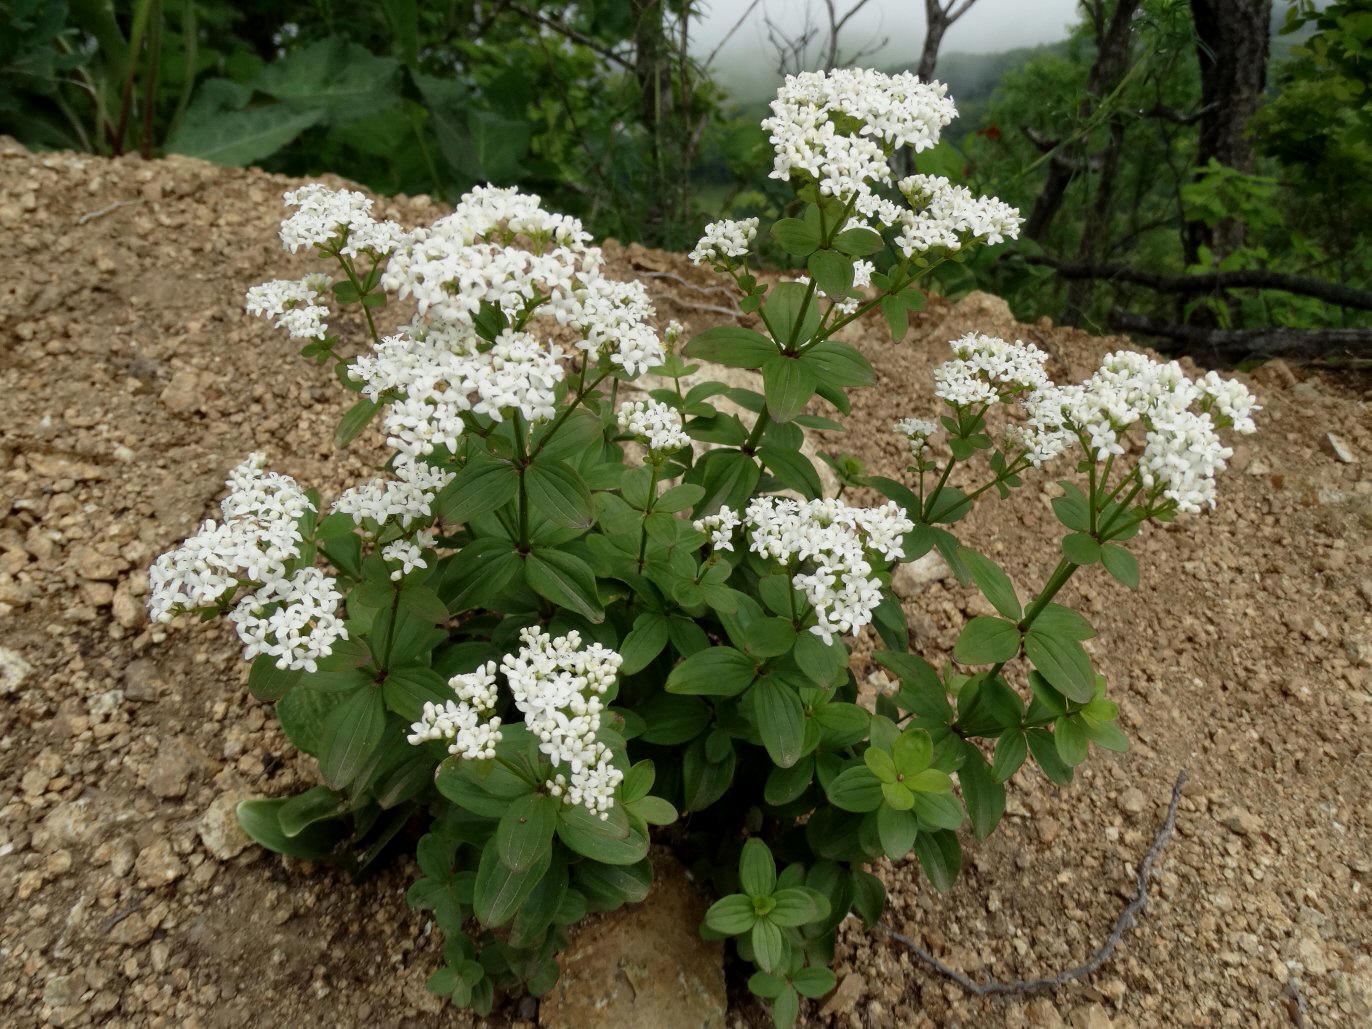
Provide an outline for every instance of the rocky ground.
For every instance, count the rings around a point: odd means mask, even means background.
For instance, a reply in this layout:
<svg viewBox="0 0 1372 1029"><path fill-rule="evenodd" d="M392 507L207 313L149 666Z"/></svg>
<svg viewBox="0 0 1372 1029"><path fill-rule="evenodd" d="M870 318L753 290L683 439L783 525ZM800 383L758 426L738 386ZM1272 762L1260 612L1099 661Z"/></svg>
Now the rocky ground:
<svg viewBox="0 0 1372 1029"><path fill-rule="evenodd" d="M241 313L247 285L304 270L274 242L284 178L176 159L153 163L28 153L0 142L0 253L8 270L0 294L0 1020L5 1025L434 1025L466 1022L423 992L438 944L428 919L405 910L406 860L359 887L330 871L286 862L248 845L232 820L239 797L287 792L314 777L245 688L246 673L225 625L149 627L142 610L146 564L210 513L227 470L251 449L328 495L366 473L377 454L362 445L340 455L329 438L346 396L264 324ZM1271 363L1251 375L1266 410L1223 483L1220 510L1139 540L1143 584L1135 594L1090 575L1066 593L1101 630L1091 646L1135 743L1127 755L1094 753L1070 789L1056 790L1029 768L1014 780L1007 819L989 842L965 841L965 873L950 895L933 894L912 863L879 869L892 894L887 922L973 977L1035 977L1081 962L1109 932L1182 768L1192 775L1143 920L1098 974L1039 997L974 998L932 973L895 942L850 927L840 943L838 992L803 1015L811 1026L1357 1025L1372 1022L1369 785L1372 780L1372 426L1367 385ZM1047 325L1016 325L1001 302L978 294L955 306L934 301L905 345L892 347L877 324L854 327L881 380L857 398L849 434L822 441L891 474L904 462L888 423L900 415L933 413L928 378L948 339L971 329L1034 340L1053 354L1055 374L1082 376L1122 342ZM1028 587L1052 567L1049 475L1009 501L984 505L965 524L968 541L996 556ZM723 300L680 256L610 247L613 272L648 274L662 313L703 329ZM904 588L911 621L926 656L942 658L979 599L935 570ZM411 222L432 220L439 207L419 197L382 202L384 213ZM725 1025L765 1024L734 975ZM538 1017L534 1004L503 1007L495 1024Z"/></svg>

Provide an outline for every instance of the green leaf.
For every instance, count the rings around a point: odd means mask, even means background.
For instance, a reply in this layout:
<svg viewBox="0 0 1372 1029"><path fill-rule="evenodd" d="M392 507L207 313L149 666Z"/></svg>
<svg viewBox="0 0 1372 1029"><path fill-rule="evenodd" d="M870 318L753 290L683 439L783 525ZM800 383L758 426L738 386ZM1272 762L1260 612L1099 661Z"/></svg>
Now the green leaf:
<svg viewBox="0 0 1372 1029"><path fill-rule="evenodd" d="M959 552L974 582L986 598L1000 614L1012 621L1018 622L1022 616L1022 607L1010 579L994 561L978 552L964 546Z"/></svg>
<svg viewBox="0 0 1372 1029"><path fill-rule="evenodd" d="M756 964L764 971L772 971L780 966L785 948L780 928L769 920L762 918L754 922L751 931L751 940Z"/></svg>
<svg viewBox="0 0 1372 1029"><path fill-rule="evenodd" d="M775 1029L792 1029L798 1019L799 1011L799 995L794 988L787 986L772 1004L770 1012Z"/></svg>
<svg viewBox="0 0 1372 1029"><path fill-rule="evenodd" d="M839 232L833 241L836 249L843 253L858 257L864 257L878 252L886 246L879 234L867 228L861 227L852 227Z"/></svg>
<svg viewBox="0 0 1372 1029"><path fill-rule="evenodd" d="M560 801L546 794L531 793L514 799L498 823L494 837L500 859L506 867L515 872L522 872L532 867L538 858L547 852L556 826L558 810L562 805Z"/></svg>
<svg viewBox="0 0 1372 1029"><path fill-rule="evenodd" d="M954 649L954 658L963 664L979 664L1011 661L1018 653L1021 634L1016 624L1005 619L986 616L979 616L970 620L960 634Z"/></svg>
<svg viewBox="0 0 1372 1029"><path fill-rule="evenodd" d="M1027 754L1027 742L1025 732L1019 729L1009 729L998 740L995 749L991 769L993 777L999 782L1003 783L1009 780L1023 764Z"/></svg>
<svg viewBox="0 0 1372 1029"><path fill-rule="evenodd" d="M739 870L741 888L751 898L770 896L776 887L777 878L775 864L768 845L757 837L751 837L744 844L740 855Z"/></svg>
<svg viewBox="0 0 1372 1029"><path fill-rule="evenodd" d="M828 645L819 636L807 631L799 634L796 639L792 657L809 680L818 686L827 687L834 685L845 673L848 665L849 655L842 643L836 640Z"/></svg>
<svg viewBox="0 0 1372 1029"><path fill-rule="evenodd" d="M779 656L792 650L797 640L797 634L790 621L780 617L758 617L746 622L742 627L739 642L750 656L761 659Z"/></svg>
<svg viewBox="0 0 1372 1029"><path fill-rule="evenodd" d="M934 888L942 893L952 887L960 869L961 851L956 834L950 831L935 832L921 832L915 840L915 850L921 866Z"/></svg>
<svg viewBox="0 0 1372 1029"><path fill-rule="evenodd" d="M710 721L711 711L707 703L694 696L679 696L662 693L654 696L636 707L636 711L644 720L647 727L639 738L646 743L665 745L678 745L695 739Z"/></svg>
<svg viewBox="0 0 1372 1029"><path fill-rule="evenodd" d="M494 511L508 503L517 494L519 478L517 470L507 462L483 459L471 461L458 472L456 476L438 495L434 503L434 511L441 520L450 524L465 524L477 516Z"/></svg>
<svg viewBox="0 0 1372 1029"><path fill-rule="evenodd" d="M804 257L817 249L821 241L820 235L816 228L801 219L787 218L776 221L771 228L771 235L782 248L795 256Z"/></svg>
<svg viewBox="0 0 1372 1029"><path fill-rule="evenodd" d="M862 813L875 810L881 805L883 797L881 782L865 764L846 768L831 780L826 789L826 794L831 803L844 810Z"/></svg>
<svg viewBox="0 0 1372 1029"><path fill-rule="evenodd" d="M874 776L883 784L892 784L897 781L898 773L891 753L877 746L870 746L862 755L864 763Z"/></svg>
<svg viewBox="0 0 1372 1029"><path fill-rule="evenodd" d="M832 301L843 301L852 289L854 271L852 259L832 250L826 250L812 254L807 263L808 271L820 290Z"/></svg>
<svg viewBox="0 0 1372 1029"><path fill-rule="evenodd" d="M583 560L563 551L538 547L525 558L525 575L530 588L545 598L584 617L593 623L604 621L604 612L601 606L594 572Z"/></svg>
<svg viewBox="0 0 1372 1029"><path fill-rule="evenodd" d="M390 671L383 686L383 698L388 708L409 722L416 722L421 716L425 702L440 704L454 696L444 679L429 667L420 665L395 668Z"/></svg>
<svg viewBox="0 0 1372 1029"><path fill-rule="evenodd" d="M262 654L255 658L250 667L248 684L252 694L256 699L270 701L279 701L301 680L303 673L299 670L281 670L276 665L276 658L270 655Z"/></svg>
<svg viewBox="0 0 1372 1029"><path fill-rule="evenodd" d="M763 304L761 313L773 338L785 347L810 340L818 329L821 317L820 305L814 301L807 286L797 282L781 282L771 288Z"/></svg>
<svg viewBox="0 0 1372 1029"><path fill-rule="evenodd" d="M290 798L252 798L239 803L236 809L237 820L245 832L258 843L272 851L292 857L309 860L319 860L329 856L347 832L341 821L332 820L309 825L294 837L285 835L279 821L279 813Z"/></svg>
<svg viewBox="0 0 1372 1029"><path fill-rule="evenodd" d="M767 999L774 999L788 988L787 983L782 979L769 973L757 971L748 980L748 989L757 996Z"/></svg>
<svg viewBox="0 0 1372 1029"><path fill-rule="evenodd" d="M806 967L795 973L792 978L792 983L797 991L806 998L817 999L822 998L835 989L836 981L835 975L830 969L823 967Z"/></svg>
<svg viewBox="0 0 1372 1029"><path fill-rule="evenodd" d="M778 351L774 342L756 331L737 326L717 326L695 336L686 346L683 351L687 356L731 367L750 369L760 368L767 360L777 355Z"/></svg>
<svg viewBox="0 0 1372 1029"><path fill-rule="evenodd" d="M1086 759L1088 748L1088 737L1085 724L1078 714L1057 721L1053 735L1058 755L1067 767L1074 767Z"/></svg>
<svg viewBox="0 0 1372 1029"><path fill-rule="evenodd" d="M1088 703L1095 694L1095 680L1089 657L1080 642L1067 636L1045 632L1037 621L1025 637L1025 652L1028 659L1050 684L1070 699L1079 703Z"/></svg>
<svg viewBox="0 0 1372 1029"><path fill-rule="evenodd" d="M320 753L326 720L339 702L337 696L310 689L292 689L276 705L276 712L287 739L298 749L305 753L316 756Z"/></svg>
<svg viewBox="0 0 1372 1029"><path fill-rule="evenodd" d="M381 740L385 725L385 707L381 690L371 687L364 687L348 695L330 714L325 722L321 740L320 771L325 784L334 789L342 789L351 784L364 767Z"/></svg>
<svg viewBox="0 0 1372 1029"><path fill-rule="evenodd" d="M658 656L667 644L669 636L667 616L654 612L644 612L636 618L630 631L626 636L618 649L623 659L620 669L621 675L630 675L642 670Z"/></svg>
<svg viewBox="0 0 1372 1029"><path fill-rule="evenodd" d="M758 464L752 458L738 450L716 449L707 453L692 469L693 480L704 488L705 494L695 508L696 517L711 513L724 506L742 510L751 496L760 476Z"/></svg>
<svg viewBox="0 0 1372 1029"><path fill-rule="evenodd" d="M968 814L974 832L978 839L984 839L988 837L1004 814L1006 798L1004 786L994 777L992 769L974 746L968 744L964 747L965 759L957 772Z"/></svg>
<svg viewBox="0 0 1372 1029"><path fill-rule="evenodd" d="M649 843L646 832L629 820L621 807L611 808L608 819L602 819L582 805L559 804L556 830L559 839L576 853L607 864L628 865L638 862L647 854Z"/></svg>
<svg viewBox="0 0 1372 1029"><path fill-rule="evenodd" d="M963 809L954 796L948 793L919 792L914 794L914 811L923 823L933 827L952 830L958 828L963 820Z"/></svg>
<svg viewBox="0 0 1372 1029"><path fill-rule="evenodd" d="M683 804L686 811L699 811L708 807L724 795L732 783L737 761L737 755L727 734L719 732L724 744L723 754L718 755L718 760L711 760L706 743L710 736L698 739L687 748L682 765L683 789Z"/></svg>
<svg viewBox="0 0 1372 1029"><path fill-rule="evenodd" d="M769 772L764 789L764 798L767 803L774 806L780 806L790 803L801 796L813 781L814 771L813 757L805 757L789 768L776 767Z"/></svg>
<svg viewBox="0 0 1372 1029"><path fill-rule="evenodd" d="M259 162L289 144L302 132L323 119L325 112L319 109L294 111L286 104L274 103L249 108L241 111L221 110L204 119L185 119L165 146L166 152L195 157L220 165L243 166Z"/></svg>
<svg viewBox="0 0 1372 1029"><path fill-rule="evenodd" d="M1130 589L1136 589L1139 583L1139 569L1136 559L1124 548L1116 544L1106 544L1101 549L1101 559L1108 572L1120 583Z"/></svg>
<svg viewBox="0 0 1372 1029"><path fill-rule="evenodd" d="M740 694L753 682L756 675L755 661L732 647L710 647L691 655L674 668L668 677L665 688L669 693L728 697Z"/></svg>
<svg viewBox="0 0 1372 1029"><path fill-rule="evenodd" d="M811 461L800 451L765 443L757 449L757 456L782 485L808 498L818 497L822 490L820 478Z"/></svg>
<svg viewBox="0 0 1372 1029"><path fill-rule="evenodd" d="M365 428L380 409L380 404L364 398L353 404L342 418L335 432L335 445L340 448L345 447Z"/></svg>
<svg viewBox="0 0 1372 1029"><path fill-rule="evenodd" d="M805 748L805 712L794 689L773 676L766 676L748 691L748 700L752 703L757 721L757 731L772 760L783 768L788 768L798 761Z"/></svg>
<svg viewBox="0 0 1372 1029"><path fill-rule="evenodd" d="M878 836L884 853L892 861L900 860L909 852L914 843L918 830L918 820L912 811L896 809L884 803L877 811L877 826Z"/></svg>
<svg viewBox="0 0 1372 1029"><path fill-rule="evenodd" d="M787 422L803 411L806 404L813 395L819 381L811 368L798 359L779 355L767 359L762 368L767 409L776 422Z"/></svg>
<svg viewBox="0 0 1372 1029"><path fill-rule="evenodd" d="M893 342L900 342L908 332L909 324L908 308L898 296L886 296L880 300L879 305L886 320L889 333Z"/></svg>
<svg viewBox="0 0 1372 1029"><path fill-rule="evenodd" d="M1092 564L1101 559L1101 548L1099 543L1086 533L1079 532L1065 536L1062 541L1061 548L1064 555L1069 561L1083 566Z"/></svg>
<svg viewBox="0 0 1372 1029"><path fill-rule="evenodd" d="M865 357L850 345L835 341L824 341L808 348L800 358L801 362L814 372L817 381L836 387L863 387L872 385L875 381L875 371Z"/></svg>
<svg viewBox="0 0 1372 1029"><path fill-rule="evenodd" d="M879 921L885 900L885 887L881 880L872 874L855 868L852 872L852 881L854 892L853 909L861 918L865 927L869 928Z"/></svg>
<svg viewBox="0 0 1372 1029"><path fill-rule="evenodd" d="M584 482L565 462L536 462L525 469L525 481L528 498L534 510L559 525L582 530L589 529L595 520L590 492Z"/></svg>
<svg viewBox="0 0 1372 1029"><path fill-rule="evenodd" d="M757 919L751 899L745 893L727 895L714 903L707 910L704 917L705 925L716 932L729 936L741 934L750 930Z"/></svg>
<svg viewBox="0 0 1372 1029"><path fill-rule="evenodd" d="M551 862L551 849L544 850L536 860L523 870L517 871L506 866L500 859L496 840L492 837L483 848L477 872L473 902L474 913L480 922L487 927L498 927L510 921L544 876Z"/></svg>
<svg viewBox="0 0 1372 1029"><path fill-rule="evenodd" d="M1069 784L1073 777L1072 768L1064 763L1058 753L1053 735L1040 727L1026 731L1026 738L1029 749L1042 770L1049 780L1060 786Z"/></svg>
<svg viewBox="0 0 1372 1029"><path fill-rule="evenodd" d="M320 821L337 816L345 810L346 803L344 798L326 787L317 786L286 800L277 812L277 818L281 830L287 837L298 837L309 826Z"/></svg>
<svg viewBox="0 0 1372 1029"><path fill-rule="evenodd" d="M828 917L830 913L828 900L822 893L806 886L793 886L777 890L773 895L774 906L767 916L774 924L783 927L795 927L821 921Z"/></svg>

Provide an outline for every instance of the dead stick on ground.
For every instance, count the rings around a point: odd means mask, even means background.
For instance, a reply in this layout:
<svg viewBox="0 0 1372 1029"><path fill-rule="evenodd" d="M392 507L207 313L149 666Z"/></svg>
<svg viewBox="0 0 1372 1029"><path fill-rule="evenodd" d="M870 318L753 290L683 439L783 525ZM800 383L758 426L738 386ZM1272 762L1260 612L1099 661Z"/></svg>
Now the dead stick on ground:
<svg viewBox="0 0 1372 1029"><path fill-rule="evenodd" d="M963 973L944 964L922 948L911 938L880 925L876 927L889 937L905 945L920 959L936 971L957 983L970 993L980 996L995 994L1026 993L1057 987L1095 972L1108 960L1125 932L1134 924L1136 916L1147 906L1149 881L1153 864L1173 833L1181 794L1188 777L1184 770L1179 775L1173 788L1169 809L1152 845L1140 864L1136 879L1136 894L1118 917L1105 943L1083 964L1046 978L1004 982L992 980L977 982Z"/></svg>
<svg viewBox="0 0 1372 1029"><path fill-rule="evenodd" d="M93 211L87 212L79 217L76 224L81 226L123 207L135 205L144 202L141 198L139 199L118 201L107 206Z"/></svg>

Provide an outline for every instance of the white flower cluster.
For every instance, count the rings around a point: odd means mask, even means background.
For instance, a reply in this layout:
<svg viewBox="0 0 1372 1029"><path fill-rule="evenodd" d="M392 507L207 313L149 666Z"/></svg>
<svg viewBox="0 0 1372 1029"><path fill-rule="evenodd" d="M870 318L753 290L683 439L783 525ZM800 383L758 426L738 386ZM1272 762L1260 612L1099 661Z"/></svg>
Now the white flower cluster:
<svg viewBox="0 0 1372 1029"><path fill-rule="evenodd" d="M928 175L913 175L902 180L897 186L911 204L910 210L901 210L898 217L887 223L900 226L895 244L906 257L938 248L958 252L969 240L991 245L1017 238L1023 220L1017 209L994 197L977 196L965 187L953 184L946 178Z"/></svg>
<svg viewBox="0 0 1372 1029"><path fill-rule="evenodd" d="M614 683L622 660L619 654L594 642L583 649L580 635L574 630L557 639L537 627L520 630L521 650L505 656L500 665L527 729L539 740L539 749L554 764L554 773L545 786L568 805L581 805L605 819L614 802L614 792L624 778L609 748L597 738L605 705L602 697ZM491 662L476 671L449 680L458 698L441 706L428 704L408 739L413 744L435 739L450 739L450 753L472 758L493 756L500 737L498 720L484 717L496 706L495 663Z"/></svg>
<svg viewBox="0 0 1372 1029"><path fill-rule="evenodd" d="M440 705L425 701L420 720L412 724L407 740L412 745L440 739L449 741L448 753L470 760L490 759L496 755L496 745L501 739L501 718L490 715L498 704L498 688L496 684L496 662L490 661L473 671L453 676L448 683L456 698Z"/></svg>
<svg viewBox="0 0 1372 1029"><path fill-rule="evenodd" d="M795 586L803 592L816 615L817 625L810 630L830 644L835 635L851 635L870 623L873 611L881 600L881 585L867 556L868 551L878 552L887 563L904 557L902 537L915 527L904 511L892 501L876 508L854 508L835 499L802 500L760 495L751 502L743 518L755 554L777 561L790 570ZM703 531L702 521L695 526Z"/></svg>
<svg viewBox="0 0 1372 1029"><path fill-rule="evenodd" d="M710 536L710 544L714 550L734 550L732 538L741 521L737 512L727 507L722 507L715 513L693 521L693 528L699 532L708 532Z"/></svg>
<svg viewBox="0 0 1372 1029"><path fill-rule="evenodd" d="M371 217L371 200L358 192L329 190L315 183L286 194L286 203L298 209L281 223L281 238L288 249L335 246L344 257L365 253L387 261L378 281L381 288L414 301L420 314L411 324L354 360L349 370L369 399L388 405L382 420L389 442L403 457L420 458L443 446L453 450L470 414L500 420L516 410L532 422L552 417L566 353L561 346L535 337L534 325L544 321L572 329L575 345L593 362L606 362L621 374L634 377L663 362L666 353L651 320L656 312L641 281L619 282L601 275L602 255L578 220L542 210L538 197L486 186L467 193L451 214L410 232ZM274 319L294 336L322 336L328 310L318 302L329 281L322 276L266 283L248 292L248 310ZM474 320L488 303L522 328L507 328L490 343L477 332ZM364 499L378 500L375 489Z"/></svg>
<svg viewBox="0 0 1372 1029"><path fill-rule="evenodd" d="M652 399L623 402L618 411L618 424L622 431L642 441L653 455L662 455L690 445L690 439L684 431L681 416L676 410L665 403Z"/></svg>
<svg viewBox="0 0 1372 1029"><path fill-rule="evenodd" d="M566 774L560 771L547 784L552 792L571 805L582 805L606 818L614 800L614 791L623 779L623 771L615 765L609 748L597 738L604 708L603 696L614 683L622 660L619 654L594 642L583 650L580 634L574 630L555 639L537 627L527 627L519 635L524 645L518 653L506 655L501 664L517 707L523 712L525 725L540 740L540 749L556 766L566 766Z"/></svg>
<svg viewBox="0 0 1372 1029"><path fill-rule="evenodd" d="M942 129L956 117L956 109L941 83L925 83L909 72L891 76L869 69L838 69L828 72L809 72L787 77L771 105L772 115L762 122L775 153L772 177L786 181L796 174L817 182L821 194L847 199L872 197L872 185L891 182L890 154L907 146L918 152L936 145Z"/></svg>
<svg viewBox="0 0 1372 1029"><path fill-rule="evenodd" d="M1021 342L1009 343L999 338L977 333L969 333L951 343L954 358L935 369L935 394L949 404L960 407L1005 402L1023 394L1036 392L1050 383L1044 368L1048 355L1038 347Z"/></svg>
<svg viewBox="0 0 1372 1029"><path fill-rule="evenodd" d="M300 557L301 519L316 506L289 476L263 471L265 456L255 452L231 472L228 482L229 493L221 503L224 522L206 521L197 532L178 547L158 557L149 571L149 614L154 621L167 622L180 612L213 608L241 587L255 587L255 591L243 597L230 615L250 659L264 653L274 656L279 668L315 671L317 659L329 653L335 641L348 635L336 611L341 598L334 581L315 569L305 567L288 576L285 566Z"/></svg>
<svg viewBox="0 0 1372 1029"><path fill-rule="evenodd" d="M389 445L410 458L423 457L442 445L453 451L465 426L463 416L470 412L499 420L516 410L531 422L549 418L554 414L555 389L564 374L559 351L543 347L531 334L507 329L487 346L470 325L425 326L422 322L407 333L383 338L371 353L361 355L350 365L350 375L362 384L364 396L376 402L391 401L382 418Z"/></svg>
<svg viewBox="0 0 1372 1029"><path fill-rule="evenodd" d="M412 571L428 567L424 551L434 548L434 535L426 530L416 533L413 541L402 539L393 541L382 548L380 557L388 564L399 564L400 568L393 568L390 572L391 581L399 581Z"/></svg>
<svg viewBox="0 0 1372 1029"><path fill-rule="evenodd" d="M893 431L907 440L913 454L917 456L921 455L931 437L937 433L939 427L936 422L910 417L894 422Z"/></svg>
<svg viewBox="0 0 1372 1029"><path fill-rule="evenodd" d="M280 237L284 248L294 253L303 247L320 247L339 242L340 252L353 258L366 251L379 258L405 243L406 234L398 224L389 221L378 222L371 216L372 200L360 192L347 190L331 190L319 183L311 183L284 194L284 202L298 210L281 222Z"/></svg>
<svg viewBox="0 0 1372 1029"><path fill-rule="evenodd" d="M755 217L741 220L718 220L707 225L700 239L688 256L695 265L716 265L733 266L735 258L744 257L749 251L758 231L759 219Z"/></svg>
<svg viewBox="0 0 1372 1029"><path fill-rule="evenodd" d="M1022 451L1030 462L1039 467L1080 441L1093 462L1127 454L1128 431L1138 425L1143 432L1143 447L1137 468L1144 487L1157 490L1185 513L1216 506L1215 478L1233 452L1217 435L1221 427L1248 434L1256 430L1252 415L1260 409L1248 389L1236 380L1225 380L1212 371L1199 380L1189 379L1176 361L1160 362L1135 352L1121 351L1108 355L1090 379L1078 384L1055 385L1045 379L1034 385L1046 355L1018 353L1038 348L995 341L974 348L981 357L976 383L1004 399L1017 395L1029 418L1010 428L1008 446ZM970 397L977 388L971 375L946 375L939 382L943 399ZM1000 365L987 355L1009 354Z"/></svg>
<svg viewBox="0 0 1372 1029"><path fill-rule="evenodd" d="M403 455L394 463L395 479L373 478L361 486L351 488L338 496L331 510L350 515L358 525L369 519L381 524L394 519L404 528L416 521L428 520L431 516L431 507L436 495L454 478L455 473Z"/></svg>
<svg viewBox="0 0 1372 1029"><path fill-rule="evenodd" d="M328 276L316 273L299 280L273 280L250 288L247 293L245 307L248 314L274 319L275 327L285 329L292 338L320 338L327 334L328 308L316 302L329 287Z"/></svg>

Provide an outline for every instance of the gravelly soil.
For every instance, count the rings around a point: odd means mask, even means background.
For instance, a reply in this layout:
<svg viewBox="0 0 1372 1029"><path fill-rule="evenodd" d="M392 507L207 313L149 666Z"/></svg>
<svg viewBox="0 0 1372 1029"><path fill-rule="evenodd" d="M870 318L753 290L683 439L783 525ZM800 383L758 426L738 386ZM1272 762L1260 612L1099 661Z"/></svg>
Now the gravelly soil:
<svg viewBox="0 0 1372 1029"><path fill-rule="evenodd" d="M358 888L332 872L285 862L245 845L231 823L236 798L293 790L313 776L244 687L246 674L224 625L149 627L142 612L146 564L210 513L227 470L251 449L328 495L369 471L375 450L334 451L329 437L346 397L266 326L241 314L247 285L305 269L274 244L283 178L176 159L154 163L26 153L6 140L0 143L0 252L8 270L0 295L0 1017L4 1024L241 1025L462 1024L423 992L437 944L427 920L404 910L405 861ZM1372 725L1372 427L1365 384L1305 374L1274 362L1251 377L1266 409L1223 484L1220 510L1139 540L1143 585L1133 594L1091 576L1065 591L1101 631L1088 645L1110 681L1134 746L1125 756L1094 753L1070 789L1056 790L1029 768L1014 780L1007 818L990 842L965 841L964 876L949 895L933 894L912 864L880 869L892 894L888 922L973 976L1034 977L1082 961L1110 929L1181 768L1192 776L1143 921L1098 975L1038 998L970 998L884 938L847 930L838 953L839 992L804 1016L814 1025L1285 1025L1304 1002L1308 1025L1345 1026L1372 1022L1368 732ZM998 299L976 295L955 306L935 300L905 344L893 348L875 323L852 330L880 372L878 386L857 396L850 432L821 445L856 452L875 470L899 473L902 446L886 429L896 416L933 414L928 377L949 339L971 329L1034 340L1053 354L1056 375L1084 376L1120 340L1013 322ZM967 541L993 554L1030 590L1053 566L1048 474L1009 501L984 504L964 524ZM708 279L676 255L610 247L616 274L651 271L661 314L702 328L716 319ZM911 591L906 604L922 651L940 661L979 599L953 581L936 580ZM420 197L380 202L383 212L409 222L432 220L439 208ZM729 1022L760 1024L761 1008L739 999ZM1355 462L1338 460L1325 433L1344 440Z"/></svg>

